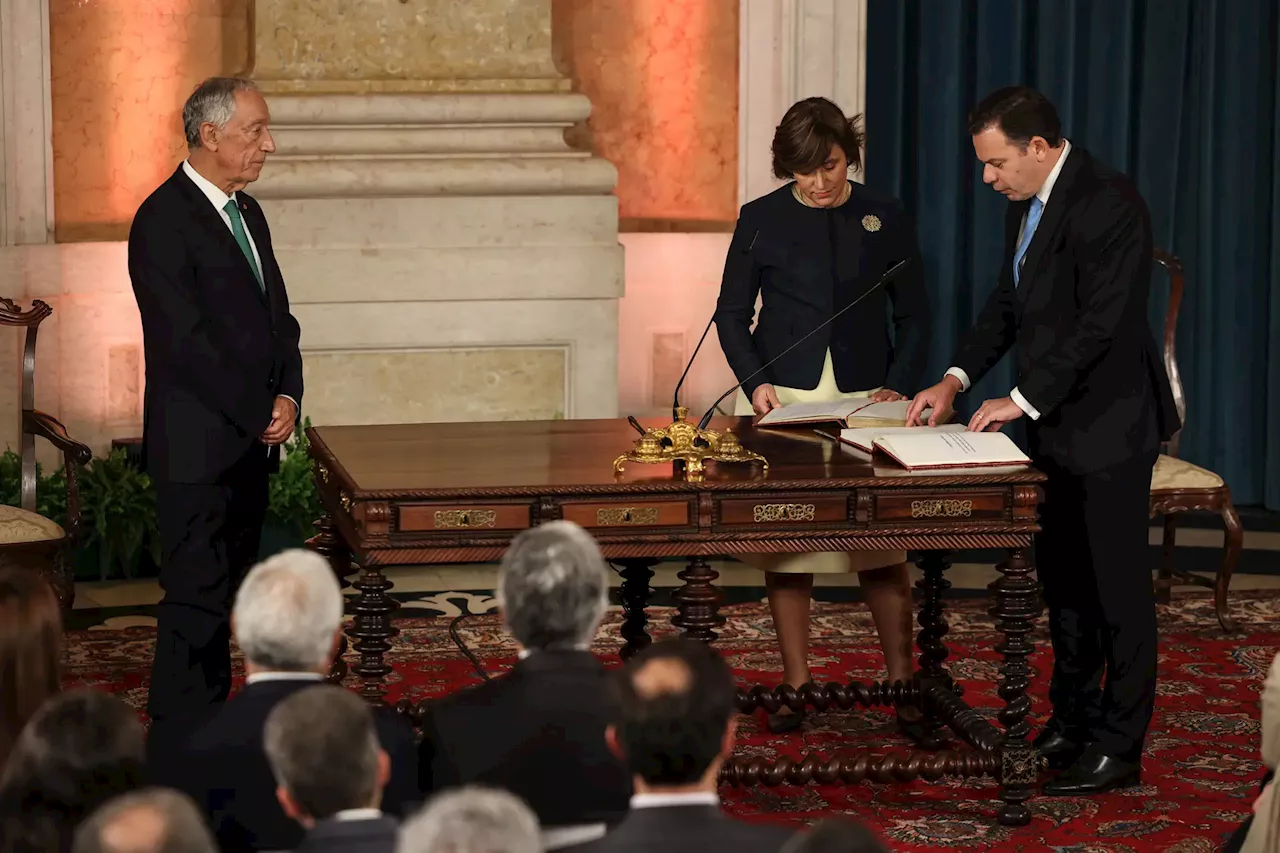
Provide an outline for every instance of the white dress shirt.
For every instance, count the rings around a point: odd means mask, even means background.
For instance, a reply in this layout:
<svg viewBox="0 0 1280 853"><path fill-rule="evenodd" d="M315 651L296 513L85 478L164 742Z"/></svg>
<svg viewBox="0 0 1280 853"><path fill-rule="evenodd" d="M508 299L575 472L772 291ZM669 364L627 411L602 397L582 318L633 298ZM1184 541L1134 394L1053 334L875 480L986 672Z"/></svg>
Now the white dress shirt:
<svg viewBox="0 0 1280 853"><path fill-rule="evenodd" d="M246 685L272 681L307 681L320 682L325 677L317 673L310 672L265 671L251 674L246 677Z"/></svg>
<svg viewBox="0 0 1280 853"><path fill-rule="evenodd" d="M651 808L660 808L676 806L720 806L720 799L716 793L707 791L695 791L676 793L639 793L632 796L630 802L630 808L634 809Z"/></svg>
<svg viewBox="0 0 1280 853"><path fill-rule="evenodd" d="M1064 138L1063 143L1063 151L1055 165L1036 194L1042 205L1047 208L1050 195L1071 149L1070 141ZM1040 413L1020 392L1015 386L1009 396L1021 410L1033 420L1039 420ZM955 376L960 382L962 391L967 391L971 384L967 373L961 368L954 366L947 371L947 375ZM1026 225L1025 213L1014 246L1020 246Z"/></svg>
<svg viewBox="0 0 1280 853"><path fill-rule="evenodd" d="M382 817L382 813L380 809L374 808L356 808L354 809L342 810L332 815L331 819L335 821L348 821L371 820Z"/></svg>
<svg viewBox="0 0 1280 853"><path fill-rule="evenodd" d="M191 166L188 160L183 160L182 167L184 172L209 200L234 237L234 229L229 215L224 208L228 201L236 201L236 194L227 195L221 189L199 173ZM243 229L251 249L258 272L265 288L265 273L256 244L246 222ZM294 404L296 413L299 408L297 401L288 395L278 394Z"/></svg>

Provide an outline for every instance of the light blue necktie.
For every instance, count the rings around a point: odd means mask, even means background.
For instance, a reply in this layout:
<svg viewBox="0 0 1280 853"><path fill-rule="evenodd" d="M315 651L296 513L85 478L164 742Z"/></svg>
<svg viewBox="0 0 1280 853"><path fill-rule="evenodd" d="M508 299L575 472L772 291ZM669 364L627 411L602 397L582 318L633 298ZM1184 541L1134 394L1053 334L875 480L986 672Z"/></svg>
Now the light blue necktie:
<svg viewBox="0 0 1280 853"><path fill-rule="evenodd" d="M1033 196L1026 218L1022 238L1015 255L1013 273L1016 287L1020 282L1020 274L1026 253L1032 240L1043 210L1043 203L1038 196Z"/></svg>

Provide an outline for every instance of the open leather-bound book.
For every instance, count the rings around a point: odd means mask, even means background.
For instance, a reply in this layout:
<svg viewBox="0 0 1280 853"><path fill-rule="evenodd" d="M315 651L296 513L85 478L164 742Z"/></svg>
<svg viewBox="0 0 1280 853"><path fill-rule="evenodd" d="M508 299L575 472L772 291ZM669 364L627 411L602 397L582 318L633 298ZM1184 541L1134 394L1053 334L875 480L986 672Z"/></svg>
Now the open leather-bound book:
<svg viewBox="0 0 1280 853"><path fill-rule="evenodd" d="M826 424L837 424L845 428L868 427L903 427L906 423L906 417L911 401L872 402L865 397L832 402L797 403L773 409L755 422L757 426L775 426ZM921 417L926 420L932 411L926 408Z"/></svg>
<svg viewBox="0 0 1280 853"><path fill-rule="evenodd" d="M874 452L888 457L904 469L909 471L999 467L1029 465L1031 461L1004 432L971 432L942 430L936 427L907 429L889 434L882 433L873 440Z"/></svg>
<svg viewBox="0 0 1280 853"><path fill-rule="evenodd" d="M926 426L910 427L903 426L885 427L862 427L841 429L838 433L821 433L868 454L873 454L875 440L883 436L891 436L899 434L911 434L923 432L964 432L968 426L963 423L951 423L930 427Z"/></svg>

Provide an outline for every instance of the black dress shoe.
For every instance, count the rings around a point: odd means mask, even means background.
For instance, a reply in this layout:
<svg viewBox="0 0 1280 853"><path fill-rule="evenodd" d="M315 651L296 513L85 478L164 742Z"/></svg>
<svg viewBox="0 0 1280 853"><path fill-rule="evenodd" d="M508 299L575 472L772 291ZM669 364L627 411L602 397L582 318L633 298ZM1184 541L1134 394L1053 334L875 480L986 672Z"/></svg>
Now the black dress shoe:
<svg viewBox="0 0 1280 853"><path fill-rule="evenodd" d="M1087 750L1078 760L1057 777L1044 785L1044 794L1048 796L1083 796L1103 793L1140 784L1141 778L1141 766L1139 761L1129 761Z"/></svg>
<svg viewBox="0 0 1280 853"><path fill-rule="evenodd" d="M1085 745L1071 739L1054 729L1046 728L1034 740L1032 744L1039 754L1043 765L1048 769L1056 771L1063 770L1075 763L1084 752Z"/></svg>
<svg viewBox="0 0 1280 853"><path fill-rule="evenodd" d="M790 733L799 729L805 720L805 710L797 712L793 711L789 713L770 713L767 717L767 728L771 733L780 734Z"/></svg>

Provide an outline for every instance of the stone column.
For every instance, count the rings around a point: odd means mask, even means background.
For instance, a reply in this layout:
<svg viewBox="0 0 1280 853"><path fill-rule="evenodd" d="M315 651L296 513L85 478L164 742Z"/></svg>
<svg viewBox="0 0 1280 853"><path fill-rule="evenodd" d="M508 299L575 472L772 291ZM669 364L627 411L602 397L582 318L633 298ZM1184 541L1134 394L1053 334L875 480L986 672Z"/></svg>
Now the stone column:
<svg viewBox="0 0 1280 853"><path fill-rule="evenodd" d="M575 93L551 63L550 0L308 0L257 0L254 24L254 77L267 94L278 150L251 191L263 203L295 313L302 327L307 390L303 410L316 423L390 423L513 419L614 417L617 413L617 301L622 293L622 250L618 242L614 166L566 145L563 132L590 114L589 100Z"/></svg>
<svg viewBox="0 0 1280 853"><path fill-rule="evenodd" d="M865 105L865 59L867 0L741 0L740 14L739 131L739 200L744 202L762 196L782 183L770 177L771 145L774 130L788 107L805 97L820 96L830 98L849 115L862 113Z"/></svg>
<svg viewBox="0 0 1280 853"><path fill-rule="evenodd" d="M48 0L0 0L0 137L3 153L3 172L0 176L0 245L7 246L51 243L53 223L49 45Z"/></svg>

